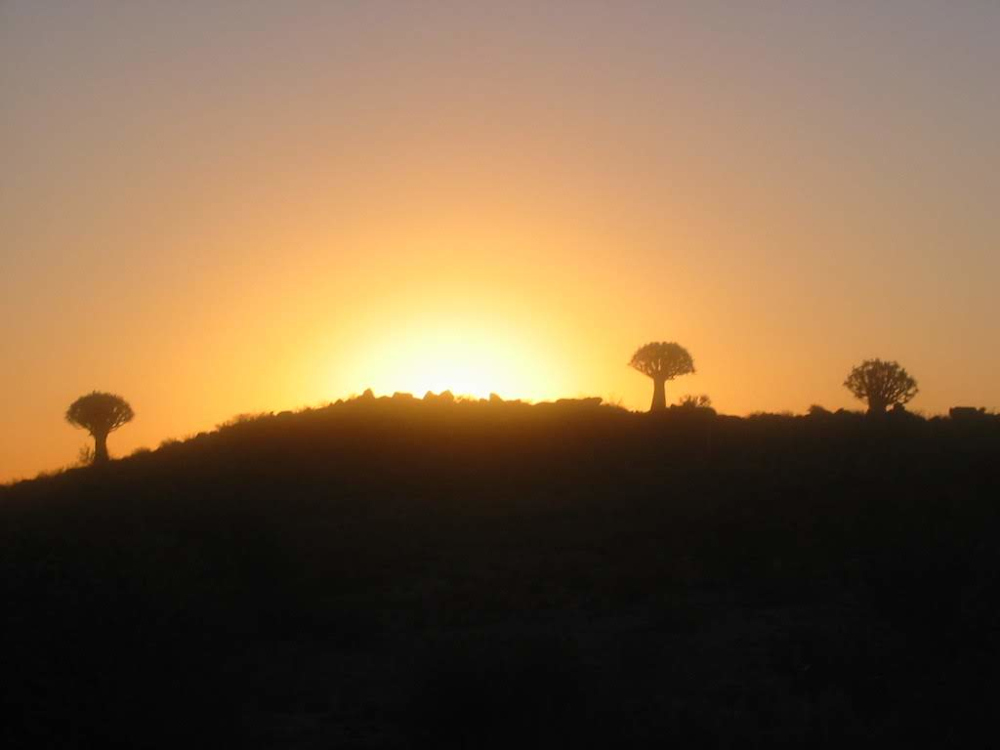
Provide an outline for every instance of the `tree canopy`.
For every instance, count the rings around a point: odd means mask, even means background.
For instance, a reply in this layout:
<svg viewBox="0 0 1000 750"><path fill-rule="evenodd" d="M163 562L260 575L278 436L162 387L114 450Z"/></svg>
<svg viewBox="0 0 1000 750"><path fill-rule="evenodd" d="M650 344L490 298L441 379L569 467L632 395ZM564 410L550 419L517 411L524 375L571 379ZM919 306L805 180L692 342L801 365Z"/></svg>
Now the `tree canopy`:
<svg viewBox="0 0 1000 750"><path fill-rule="evenodd" d="M654 380L654 393L650 411L658 411L666 408L664 383L681 375L695 372L693 359L685 348L674 342L652 342L640 347L633 355L628 365Z"/></svg>
<svg viewBox="0 0 1000 750"><path fill-rule="evenodd" d="M116 394L94 391L89 394L80 397L69 406L65 415L67 422L74 426L86 429L95 438L95 462L102 462L108 459L106 442L108 434L134 419L134 412L126 400Z"/></svg>
<svg viewBox="0 0 1000 750"><path fill-rule="evenodd" d="M640 347L633 355L629 365L633 368L653 379L671 380L678 376L695 372L693 360L688 351L680 345L674 342L653 342Z"/></svg>
<svg viewBox="0 0 1000 750"><path fill-rule="evenodd" d="M908 403L918 392L917 382L896 361L883 361L879 359L869 359L854 367L845 380L844 385L856 398L868 401L870 414L883 414L888 406Z"/></svg>

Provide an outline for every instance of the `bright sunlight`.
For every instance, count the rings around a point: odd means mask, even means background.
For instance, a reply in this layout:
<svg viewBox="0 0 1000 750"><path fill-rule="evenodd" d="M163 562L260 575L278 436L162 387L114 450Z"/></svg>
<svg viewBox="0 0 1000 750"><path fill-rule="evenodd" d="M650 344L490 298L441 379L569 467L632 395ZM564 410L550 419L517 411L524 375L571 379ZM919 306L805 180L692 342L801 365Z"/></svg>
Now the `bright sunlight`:
<svg viewBox="0 0 1000 750"><path fill-rule="evenodd" d="M448 389L457 396L488 397L492 392L506 398L545 399L559 393L559 383L553 374L559 370L541 352L545 350L532 341L494 324L483 325L467 322L411 320L381 339L375 339L360 352L352 367L351 381L370 387L378 396L398 391L408 392L420 397L428 391L438 393Z"/></svg>

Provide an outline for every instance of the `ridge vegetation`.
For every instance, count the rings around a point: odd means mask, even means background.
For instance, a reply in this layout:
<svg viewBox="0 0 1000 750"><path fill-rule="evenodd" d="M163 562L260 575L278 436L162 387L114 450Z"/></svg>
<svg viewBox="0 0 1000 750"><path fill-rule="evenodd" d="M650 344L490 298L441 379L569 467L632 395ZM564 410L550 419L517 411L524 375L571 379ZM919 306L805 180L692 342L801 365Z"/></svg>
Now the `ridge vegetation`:
<svg viewBox="0 0 1000 750"><path fill-rule="evenodd" d="M589 399L543 404L367 395L319 409L238 418L209 433L122 459L0 488L0 577L6 654L2 698L12 718L0 730L7 747L163 746L209 737L264 747L542 747L594 742L639 748L671 739L718 745L827 746L906 739L968 740L990 726L1000 618L999 418L979 411L926 420L898 409L878 419L814 407L808 416L722 417L696 399L649 414L633 413Z"/></svg>

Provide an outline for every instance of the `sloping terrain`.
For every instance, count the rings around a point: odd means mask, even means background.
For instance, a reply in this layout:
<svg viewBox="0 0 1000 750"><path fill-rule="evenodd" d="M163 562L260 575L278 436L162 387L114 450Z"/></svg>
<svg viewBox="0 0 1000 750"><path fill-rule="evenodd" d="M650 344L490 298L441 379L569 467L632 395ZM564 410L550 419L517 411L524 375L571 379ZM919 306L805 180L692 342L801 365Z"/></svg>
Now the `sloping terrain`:
<svg viewBox="0 0 1000 750"><path fill-rule="evenodd" d="M989 416L963 423L901 416L874 422L853 414L736 419L693 408L646 416L583 401L541 405L396 399L361 399L316 410L239 421L214 432L109 464L0 488L0 592L3 602L3 738L7 747L175 747L197 738L288 748L567 746L585 739L630 748L672 738L707 745L827 746L918 738L960 741L989 725L998 671L1000 484L1000 424Z"/></svg>

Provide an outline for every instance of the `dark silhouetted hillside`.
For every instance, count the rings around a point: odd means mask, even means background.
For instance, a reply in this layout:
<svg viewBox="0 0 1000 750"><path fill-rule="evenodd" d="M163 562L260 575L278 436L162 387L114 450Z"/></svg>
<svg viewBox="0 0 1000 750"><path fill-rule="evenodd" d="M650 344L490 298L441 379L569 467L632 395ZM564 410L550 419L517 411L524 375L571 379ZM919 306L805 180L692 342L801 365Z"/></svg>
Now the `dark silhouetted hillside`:
<svg viewBox="0 0 1000 750"><path fill-rule="evenodd" d="M900 411L879 419L815 409L807 417L725 417L692 405L639 415L586 400L537 405L366 397L320 409L238 420L213 432L122 460L0 488L0 569L4 659L0 737L7 747L178 747L199 739L279 748L564 747L587 741L610 747L645 747L671 740L707 746L830 747L917 739L961 742L992 726L1000 619L1000 422L995 416L925 420Z"/></svg>

